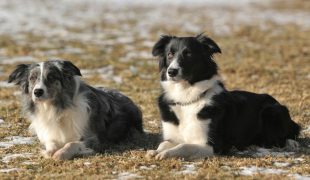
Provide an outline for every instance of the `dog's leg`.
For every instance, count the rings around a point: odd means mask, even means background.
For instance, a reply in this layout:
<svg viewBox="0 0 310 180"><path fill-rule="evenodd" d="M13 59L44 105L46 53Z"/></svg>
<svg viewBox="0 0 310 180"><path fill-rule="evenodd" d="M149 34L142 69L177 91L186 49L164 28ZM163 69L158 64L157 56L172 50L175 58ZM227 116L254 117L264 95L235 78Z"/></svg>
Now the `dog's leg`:
<svg viewBox="0 0 310 180"><path fill-rule="evenodd" d="M146 156L148 158L154 157L155 156L159 153L163 151L171 148L177 145L177 144L167 140L166 140L161 143L160 144L156 150L148 150Z"/></svg>
<svg viewBox="0 0 310 180"><path fill-rule="evenodd" d="M43 151L41 152L45 158L49 158L52 157L55 152L59 149L56 144L55 142L47 142L45 145L45 150L41 150Z"/></svg>
<svg viewBox="0 0 310 180"><path fill-rule="evenodd" d="M206 157L211 156L215 153L213 153L213 149L211 146L207 145L189 144L180 144L170 149L165 150L157 154L155 158L158 160L160 160L171 157L179 157L189 159L205 158Z"/></svg>
<svg viewBox="0 0 310 180"><path fill-rule="evenodd" d="M300 148L300 143L299 145L298 141L291 139L287 139L286 142L285 149L291 151L298 151Z"/></svg>
<svg viewBox="0 0 310 180"><path fill-rule="evenodd" d="M60 160L68 160L73 158L78 155L89 155L94 154L94 151L91 149L86 147L84 143L85 142L77 141L75 142L71 142L67 143L64 147L55 152L53 156L53 159Z"/></svg>

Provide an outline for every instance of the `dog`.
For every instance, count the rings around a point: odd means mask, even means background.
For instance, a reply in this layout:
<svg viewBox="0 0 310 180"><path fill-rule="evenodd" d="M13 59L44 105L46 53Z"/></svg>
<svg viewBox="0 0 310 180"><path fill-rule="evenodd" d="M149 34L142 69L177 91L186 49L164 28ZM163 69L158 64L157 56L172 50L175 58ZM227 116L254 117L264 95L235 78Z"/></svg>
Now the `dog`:
<svg viewBox="0 0 310 180"><path fill-rule="evenodd" d="M152 55L159 58L159 64L162 92L158 99L158 104L161 116L163 135L163 142L158 146L157 150L149 150L146 156L150 158L163 159L173 157L177 157L189 159L203 158L219 154L227 154L232 147L242 150L251 145L255 145L268 148L273 147L284 147L288 139L295 139L299 134L300 130L300 126L291 119L288 109L268 94L256 94L251 92L241 91L227 91L218 73L218 67L212 56L216 53L221 53L221 49L212 39L207 36L201 34L195 37L180 37L163 35L153 47L152 51Z"/></svg>
<svg viewBox="0 0 310 180"><path fill-rule="evenodd" d="M79 155L91 154L104 151L110 144L116 144L133 136L135 132L143 133L142 114L138 107L129 98L117 91L104 88L100 89L89 86L80 79L81 73L78 67L69 61L55 59L39 63L27 64L20 64L16 68L10 75L8 80L9 84L13 82L20 87L22 94L22 98L23 112L31 121L30 129L35 133L40 141L46 147L43 151L44 157L60 160L64 160L71 159Z"/></svg>

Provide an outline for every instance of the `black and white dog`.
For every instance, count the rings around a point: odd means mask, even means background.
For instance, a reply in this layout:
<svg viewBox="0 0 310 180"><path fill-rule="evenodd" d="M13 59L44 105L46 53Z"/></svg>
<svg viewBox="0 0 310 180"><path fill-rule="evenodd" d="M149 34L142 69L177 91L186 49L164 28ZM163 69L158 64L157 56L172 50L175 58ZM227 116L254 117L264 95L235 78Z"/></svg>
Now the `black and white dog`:
<svg viewBox="0 0 310 180"><path fill-rule="evenodd" d="M159 57L159 64L161 79L162 93L158 99L158 103L162 119L163 137L163 141L159 146L157 150L152 150L148 151L147 156L162 159L170 157L181 157L190 159L207 157L216 154L223 154L228 152L233 146L240 150L250 145L256 145L264 147L283 147L288 139L294 139L299 135L300 127L296 123L291 120L288 109L282 105L269 95L265 94L258 94L242 91L230 91L226 90L217 71L217 65L213 59L213 53L222 53L219 47L213 40L208 37L203 35L199 35L195 37L180 37L163 35L153 47L152 54Z"/></svg>
<svg viewBox="0 0 310 180"><path fill-rule="evenodd" d="M120 141L132 136L134 132L143 132L142 123L142 114L138 108L129 98L114 90L102 89L93 88L80 80L81 73L79 69L69 61L57 60L49 60L45 62L29 64L19 64L9 77L8 82L14 82L21 87L22 95L22 101L24 113L31 121L30 129L34 131L45 148L43 152L45 157L51 157L55 159L71 159L77 155L98 151L102 151L110 143L114 144Z"/></svg>

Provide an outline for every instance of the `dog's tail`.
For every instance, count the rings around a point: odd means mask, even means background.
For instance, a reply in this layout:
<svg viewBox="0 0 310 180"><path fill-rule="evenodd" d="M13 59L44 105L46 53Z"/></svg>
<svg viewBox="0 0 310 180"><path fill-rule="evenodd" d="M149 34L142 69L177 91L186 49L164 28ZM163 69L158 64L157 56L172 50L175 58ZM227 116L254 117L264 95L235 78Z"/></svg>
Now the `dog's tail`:
<svg viewBox="0 0 310 180"><path fill-rule="evenodd" d="M274 104L265 106L261 112L261 117L263 124L262 141L263 139L262 145L266 147L274 147L272 146L280 147L284 147L287 140L287 139L291 139L295 140L298 136L300 132L300 126L291 119L288 109L284 106L279 104L280 103L276 103Z"/></svg>

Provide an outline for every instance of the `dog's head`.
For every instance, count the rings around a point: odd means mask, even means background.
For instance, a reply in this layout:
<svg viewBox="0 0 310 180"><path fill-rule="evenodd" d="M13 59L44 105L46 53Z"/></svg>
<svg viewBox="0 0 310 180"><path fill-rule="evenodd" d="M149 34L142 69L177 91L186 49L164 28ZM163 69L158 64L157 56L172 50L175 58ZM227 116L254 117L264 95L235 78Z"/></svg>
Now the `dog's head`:
<svg viewBox="0 0 310 180"><path fill-rule="evenodd" d="M173 81L177 82L183 80L184 80L192 84L202 80L210 79L213 75L217 74L217 66L212 57L214 53L222 53L219 47L213 40L206 36L201 34L195 37L179 37L173 36L163 35L154 46L152 52L153 56L159 56L159 66L161 73L161 81Z"/></svg>
<svg viewBox="0 0 310 180"><path fill-rule="evenodd" d="M29 95L33 102L53 101L56 98L70 87L74 81L73 78L75 76L81 76L80 70L74 65L70 61L56 60L49 60L44 62L39 63L27 64L22 64L18 65L14 71L10 75L8 81L9 83L13 82L21 87L23 94Z"/></svg>

